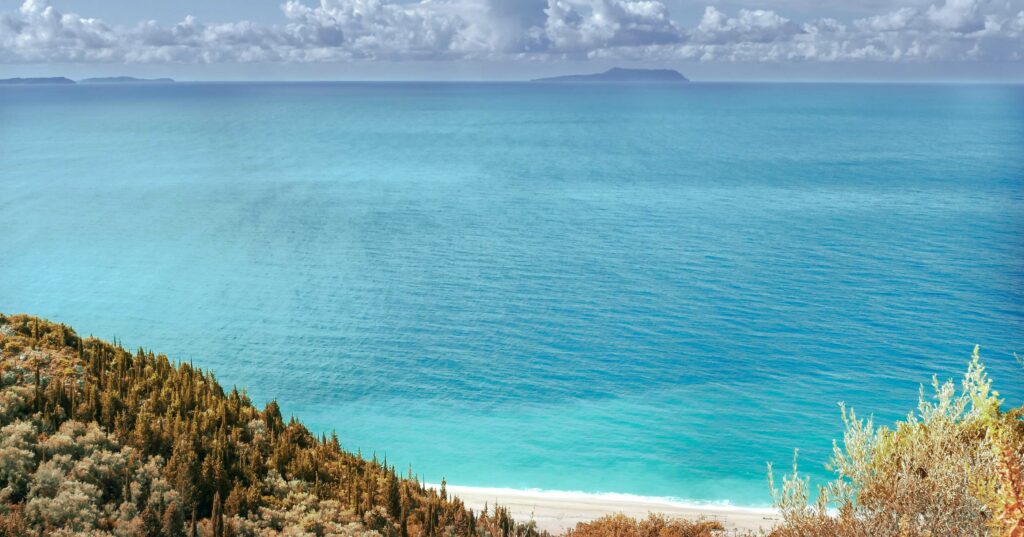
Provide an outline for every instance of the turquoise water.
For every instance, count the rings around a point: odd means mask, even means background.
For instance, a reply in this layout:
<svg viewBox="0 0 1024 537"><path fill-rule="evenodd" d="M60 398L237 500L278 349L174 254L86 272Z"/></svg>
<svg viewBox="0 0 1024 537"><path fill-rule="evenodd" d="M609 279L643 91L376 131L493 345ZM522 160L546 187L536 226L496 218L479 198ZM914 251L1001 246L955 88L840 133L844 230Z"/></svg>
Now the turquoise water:
<svg viewBox="0 0 1024 537"><path fill-rule="evenodd" d="M887 421L903 416L930 375L959 376L975 343L981 343L997 385L1014 404L1024 397L1024 376L1011 355L1024 346L1024 86L693 84L685 87L494 84L177 84L172 86L0 88L0 312L31 312L213 369L224 383L244 386L260 405L271 398L318 430L337 429L345 446L412 466L429 480L463 485L627 493L749 505L766 505L765 462L785 467L798 446L806 469L819 479L839 423L839 400Z"/></svg>

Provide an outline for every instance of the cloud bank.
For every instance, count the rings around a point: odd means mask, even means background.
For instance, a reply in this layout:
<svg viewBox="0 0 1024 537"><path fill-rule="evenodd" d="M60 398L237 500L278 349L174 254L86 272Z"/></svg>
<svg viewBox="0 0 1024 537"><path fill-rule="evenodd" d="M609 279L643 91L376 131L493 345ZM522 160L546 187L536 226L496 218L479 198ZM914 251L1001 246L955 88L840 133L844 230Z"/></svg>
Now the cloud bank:
<svg viewBox="0 0 1024 537"><path fill-rule="evenodd" d="M773 10L743 9L730 13L708 5L698 23L689 29L677 23L661 0L423 0L415 4L381 0L321 0L316 6L301 0L289 0L281 6L283 18L280 24L258 24L244 20L207 24L190 16L172 26L146 20L133 26L112 25L98 19L60 11L45 0L25 0L18 10L0 13L0 63L251 63L266 62L299 63L371 60L556 60L611 59L654 61L689 60L713 61L796 62L872 61L877 62L939 62L976 61L1019 62L1024 60L1024 0L939 0L930 5L907 5L849 21L822 18L797 22Z"/></svg>

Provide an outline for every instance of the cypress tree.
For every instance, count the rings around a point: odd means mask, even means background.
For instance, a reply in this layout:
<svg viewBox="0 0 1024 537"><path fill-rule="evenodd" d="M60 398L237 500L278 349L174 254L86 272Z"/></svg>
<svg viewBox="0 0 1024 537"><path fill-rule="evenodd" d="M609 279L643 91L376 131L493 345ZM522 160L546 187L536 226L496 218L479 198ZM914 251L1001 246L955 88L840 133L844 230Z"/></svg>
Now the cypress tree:
<svg viewBox="0 0 1024 537"><path fill-rule="evenodd" d="M180 508L177 502L172 502L167 507L162 518L162 533L163 537L184 537L184 519Z"/></svg>
<svg viewBox="0 0 1024 537"><path fill-rule="evenodd" d="M223 537L223 517L221 501L219 492L216 492L214 496L211 519L212 525L213 537Z"/></svg>
<svg viewBox="0 0 1024 537"><path fill-rule="evenodd" d="M41 393L40 389L41 383L41 366L37 361L35 369L34 390L34 406L36 411L41 410Z"/></svg>
<svg viewBox="0 0 1024 537"><path fill-rule="evenodd" d="M143 511L141 515L142 523L137 534L140 537L160 537L161 533L161 522L156 512L151 506L147 506Z"/></svg>
<svg viewBox="0 0 1024 537"><path fill-rule="evenodd" d="M224 503L224 513L228 516L244 515L247 510L245 505L246 501L246 491L242 487L240 482L236 480Z"/></svg>
<svg viewBox="0 0 1024 537"><path fill-rule="evenodd" d="M388 478L387 503L388 512L393 518L398 519L402 513L401 498L398 483L394 477Z"/></svg>

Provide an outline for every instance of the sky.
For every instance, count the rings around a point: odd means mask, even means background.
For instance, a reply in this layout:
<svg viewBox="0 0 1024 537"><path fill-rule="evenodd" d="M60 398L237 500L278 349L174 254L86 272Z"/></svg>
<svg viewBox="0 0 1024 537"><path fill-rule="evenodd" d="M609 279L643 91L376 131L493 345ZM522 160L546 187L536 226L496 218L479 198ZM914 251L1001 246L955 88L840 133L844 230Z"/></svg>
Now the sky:
<svg viewBox="0 0 1024 537"><path fill-rule="evenodd" d="M850 81L993 81L1024 82L1024 0L327 0L0 0L0 78L19 76L169 76L184 80L519 80L556 74L596 72L613 66L676 69L695 80Z"/></svg>

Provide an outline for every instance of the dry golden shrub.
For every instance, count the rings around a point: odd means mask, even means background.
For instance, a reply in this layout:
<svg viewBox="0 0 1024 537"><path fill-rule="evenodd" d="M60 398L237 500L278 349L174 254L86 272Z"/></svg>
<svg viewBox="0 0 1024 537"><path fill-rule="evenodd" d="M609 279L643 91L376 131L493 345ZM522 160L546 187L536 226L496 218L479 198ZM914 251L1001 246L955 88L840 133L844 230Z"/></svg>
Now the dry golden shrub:
<svg viewBox="0 0 1024 537"><path fill-rule="evenodd" d="M1015 451L1011 448L1000 445L999 484L999 492L994 499L998 514L994 522L994 529L1002 530L1006 537L1024 537L1024 473L1021 462L1023 450L1019 449Z"/></svg>
<svg viewBox="0 0 1024 537"><path fill-rule="evenodd" d="M1024 537L1021 467L1024 450L1024 432L1019 409L1004 413L976 349L958 393L952 381L941 384L933 378L933 396L927 398L922 387L918 408L893 428L875 427L871 419L859 420L853 411L841 408L845 429L842 445L835 443L830 467L837 475L835 480L820 488L817 503L809 505L809 482L798 474L795 461L792 475L783 478L782 488L776 489L769 471L769 479L775 501L785 522L771 534L775 537L835 536L840 537Z"/></svg>
<svg viewBox="0 0 1024 537"><path fill-rule="evenodd" d="M16 506L11 508L0 510L0 537L22 537L30 533L27 525L21 512L21 508Z"/></svg>
<svg viewBox="0 0 1024 537"><path fill-rule="evenodd" d="M645 519L640 520L621 514L605 516L591 522L581 522L567 532L565 537L710 537L716 532L724 529L720 523L713 521L690 521L679 519L672 519L660 514L651 514Z"/></svg>

